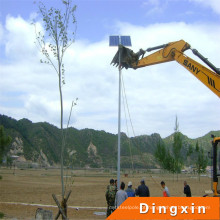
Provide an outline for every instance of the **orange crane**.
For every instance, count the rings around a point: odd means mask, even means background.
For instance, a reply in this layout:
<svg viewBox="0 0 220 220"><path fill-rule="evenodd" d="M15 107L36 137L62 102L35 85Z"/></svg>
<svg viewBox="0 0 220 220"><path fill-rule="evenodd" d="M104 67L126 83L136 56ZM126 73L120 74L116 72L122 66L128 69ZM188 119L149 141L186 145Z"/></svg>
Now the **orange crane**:
<svg viewBox="0 0 220 220"><path fill-rule="evenodd" d="M148 66L162 63L172 61L176 61L191 73L206 86L215 94L220 98L220 69L215 67L210 61L202 55L195 49L191 48L190 44L181 39L180 41L172 42L158 46L150 48L146 50L141 49L135 54L131 49L127 48L122 45L119 45L119 48L112 61L111 64L118 66L121 68L131 68L136 69ZM217 157L219 154L219 159L220 161L220 150L218 150L218 144L220 141L220 137L216 137L212 136L212 146L213 172L213 176L212 174L213 182L213 196L219 196L220 192L220 184L218 185L220 178L220 163ZM209 68L206 67L184 54L184 52L189 49L191 49L194 55L198 56ZM145 53L153 51L154 50L158 50L150 55L144 57Z"/></svg>
<svg viewBox="0 0 220 220"><path fill-rule="evenodd" d="M119 54L121 54L121 67L130 68L136 69L139 68L171 61L176 61L190 72L205 85L219 97L220 97L220 69L216 68L212 63L208 61L208 59L204 57L195 49L191 49L190 45L186 42L182 40L174 42L150 48L146 50L140 49L136 54L132 50L121 45L119 45L119 49L113 59L111 63L119 65ZM184 51L188 50L189 49L212 69L209 69L191 58L184 54ZM145 53L153 50L158 50L150 55L144 57ZM139 58L142 56L141 60Z"/></svg>

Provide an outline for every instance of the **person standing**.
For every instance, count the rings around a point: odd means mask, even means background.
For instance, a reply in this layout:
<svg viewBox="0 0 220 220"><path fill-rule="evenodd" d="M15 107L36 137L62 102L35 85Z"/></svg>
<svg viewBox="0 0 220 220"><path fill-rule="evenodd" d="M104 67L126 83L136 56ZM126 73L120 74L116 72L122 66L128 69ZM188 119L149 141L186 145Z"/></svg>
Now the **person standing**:
<svg viewBox="0 0 220 220"><path fill-rule="evenodd" d="M169 190L167 186L165 186L165 182L163 181L161 181L161 185L163 189L163 197L170 197L170 195Z"/></svg>
<svg viewBox="0 0 220 220"><path fill-rule="evenodd" d="M115 179L114 182L114 184L116 188L116 193L118 191L117 184L117 179Z"/></svg>
<svg viewBox="0 0 220 220"><path fill-rule="evenodd" d="M123 182L121 182L120 190L117 191L116 196L115 203L116 207L119 207L128 197L127 193L124 191L125 187L125 183Z"/></svg>
<svg viewBox="0 0 220 220"><path fill-rule="evenodd" d="M186 197L191 197L191 191L190 186L186 183L188 182L184 181L184 194L186 194Z"/></svg>
<svg viewBox="0 0 220 220"><path fill-rule="evenodd" d="M138 189L135 190L135 194L140 197L150 197L150 193L149 188L145 185L145 181L143 178L140 182L141 185L138 186Z"/></svg>
<svg viewBox="0 0 220 220"><path fill-rule="evenodd" d="M117 189L114 184L114 179L110 179L110 185L107 186L107 189L105 195L107 203L107 211L106 216L108 217L115 209L115 198Z"/></svg>
<svg viewBox="0 0 220 220"><path fill-rule="evenodd" d="M132 188L132 183L130 180L128 183L128 189L127 187L126 192L128 196L129 197L135 197L135 193L133 189Z"/></svg>

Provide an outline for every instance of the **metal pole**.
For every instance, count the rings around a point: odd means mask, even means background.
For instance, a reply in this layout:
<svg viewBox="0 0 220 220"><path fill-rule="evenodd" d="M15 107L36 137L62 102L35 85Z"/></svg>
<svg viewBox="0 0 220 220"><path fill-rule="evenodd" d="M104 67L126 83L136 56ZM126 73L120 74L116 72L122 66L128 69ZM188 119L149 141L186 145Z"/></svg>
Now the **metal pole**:
<svg viewBox="0 0 220 220"><path fill-rule="evenodd" d="M131 43L130 36L110 36L109 41L109 46L118 46L119 50L119 56L118 60L119 66L119 92L118 109L118 150L117 167L117 188L120 189L120 154L121 148L120 150L121 132L121 73L122 75L121 70L122 70L121 65L121 55L122 45L125 46L131 46ZM114 61L113 63L115 63ZM117 64L117 61L116 62Z"/></svg>
<svg viewBox="0 0 220 220"><path fill-rule="evenodd" d="M120 40L120 36L119 38L119 95L118 112L118 156L117 173L117 188L120 189L120 139L121 133L120 135L121 131L121 53Z"/></svg>

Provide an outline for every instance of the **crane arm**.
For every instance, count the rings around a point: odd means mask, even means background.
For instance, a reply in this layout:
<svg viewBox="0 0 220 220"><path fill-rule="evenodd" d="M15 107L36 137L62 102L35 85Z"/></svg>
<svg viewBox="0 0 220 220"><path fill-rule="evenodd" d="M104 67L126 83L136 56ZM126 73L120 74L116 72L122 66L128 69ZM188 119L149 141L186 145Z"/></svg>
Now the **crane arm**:
<svg viewBox="0 0 220 220"><path fill-rule="evenodd" d="M212 70L211 70L194 60L184 54L184 51L191 49L190 45L181 39L180 41L173 42L144 50L140 49L139 52L135 53L131 50L121 45L119 47L118 51L114 57L111 63L127 68L131 68L135 69L157 64L173 61L175 60L191 73L220 98L220 71L196 50L192 50L194 54L204 61ZM145 57L144 58L145 51L149 52L153 50L159 50ZM121 62L119 65L119 56L121 56Z"/></svg>
<svg viewBox="0 0 220 220"><path fill-rule="evenodd" d="M180 41L174 42L151 48L149 48L145 51L149 52L156 49L160 49L160 50L145 57L144 57L137 62L136 65L133 62L132 66L134 69L143 67L151 65L158 64L175 60L173 56L173 52L176 50L183 52L189 49L190 47L190 45L182 40Z"/></svg>
<svg viewBox="0 0 220 220"><path fill-rule="evenodd" d="M180 51L175 51L174 58L176 61L190 72L199 80L206 86L214 93L219 97L220 97L220 75L212 71L201 64L197 62L189 57L179 52Z"/></svg>

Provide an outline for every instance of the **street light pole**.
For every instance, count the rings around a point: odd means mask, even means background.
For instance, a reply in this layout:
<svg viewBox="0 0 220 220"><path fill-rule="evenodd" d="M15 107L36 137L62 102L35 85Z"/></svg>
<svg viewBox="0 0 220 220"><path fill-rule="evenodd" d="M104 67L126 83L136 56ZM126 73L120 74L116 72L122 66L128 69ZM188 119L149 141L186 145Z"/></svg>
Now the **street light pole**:
<svg viewBox="0 0 220 220"><path fill-rule="evenodd" d="M118 108L118 150L117 167L117 188L120 189L120 153L121 149L120 145L121 139L121 56L120 43L119 46L119 91Z"/></svg>
<svg viewBox="0 0 220 220"><path fill-rule="evenodd" d="M125 46L131 46L131 41L130 36L110 36L109 41L109 46L118 46L119 54L119 90L118 107L118 150L117 167L117 188L120 189L120 163L121 141L121 73L122 75L121 70L122 70L121 65L121 53L122 45Z"/></svg>

